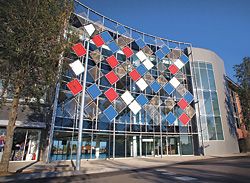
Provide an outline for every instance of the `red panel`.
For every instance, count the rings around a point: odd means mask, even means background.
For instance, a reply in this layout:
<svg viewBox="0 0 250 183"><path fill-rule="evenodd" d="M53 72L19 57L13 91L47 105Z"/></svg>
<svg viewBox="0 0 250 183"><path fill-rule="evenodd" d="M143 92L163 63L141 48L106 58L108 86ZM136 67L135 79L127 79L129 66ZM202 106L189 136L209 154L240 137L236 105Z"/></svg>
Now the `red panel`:
<svg viewBox="0 0 250 183"><path fill-rule="evenodd" d="M136 69L132 70L129 74L131 78L135 81L136 81L141 77L139 73L138 73Z"/></svg>
<svg viewBox="0 0 250 183"><path fill-rule="evenodd" d="M116 99L118 98L118 94L116 92L113 88L110 88L104 93L106 97L107 97L110 102L112 102Z"/></svg>
<svg viewBox="0 0 250 183"><path fill-rule="evenodd" d="M112 84L116 83L119 79L118 76L113 72L115 71L110 71L109 73L105 75L105 76L110 83Z"/></svg>
<svg viewBox="0 0 250 183"><path fill-rule="evenodd" d="M78 57L84 56L86 54L86 50L82 44L83 43L79 43L75 44L72 48L75 53Z"/></svg>
<svg viewBox="0 0 250 183"><path fill-rule="evenodd" d="M179 118L179 119L185 126L190 120L190 119L184 112Z"/></svg>
<svg viewBox="0 0 250 183"><path fill-rule="evenodd" d="M125 46L122 50L126 56L128 58L132 56L133 55L133 51L127 46Z"/></svg>
<svg viewBox="0 0 250 183"><path fill-rule="evenodd" d="M104 43L104 42L100 35L95 35L92 39L96 46L99 47L103 45Z"/></svg>
<svg viewBox="0 0 250 183"><path fill-rule="evenodd" d="M114 55L111 56L106 59L109 64L112 68L112 69L116 67L119 63Z"/></svg>
<svg viewBox="0 0 250 183"><path fill-rule="evenodd" d="M76 95L81 92L83 87L82 86L78 80L79 79L75 79L73 80L68 83L67 84L68 89L69 88L73 95Z"/></svg>
<svg viewBox="0 0 250 183"><path fill-rule="evenodd" d="M168 68L169 70L172 74L176 74L178 71L179 70L178 67L173 64Z"/></svg>
<svg viewBox="0 0 250 183"><path fill-rule="evenodd" d="M188 105L188 104L186 100L182 98L178 103L177 103L182 110L184 110Z"/></svg>

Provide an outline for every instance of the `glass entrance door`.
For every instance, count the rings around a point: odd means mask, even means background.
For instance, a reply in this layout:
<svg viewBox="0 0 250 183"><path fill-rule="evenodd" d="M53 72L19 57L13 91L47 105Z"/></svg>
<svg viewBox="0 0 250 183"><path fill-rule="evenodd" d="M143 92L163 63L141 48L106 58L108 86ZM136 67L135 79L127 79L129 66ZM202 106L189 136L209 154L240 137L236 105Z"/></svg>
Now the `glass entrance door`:
<svg viewBox="0 0 250 183"><path fill-rule="evenodd" d="M168 138L168 155L176 155L180 154L180 138L177 136L171 136L169 137Z"/></svg>
<svg viewBox="0 0 250 183"><path fill-rule="evenodd" d="M143 138L142 139L142 156L153 156L154 154L154 141L153 137L145 137Z"/></svg>

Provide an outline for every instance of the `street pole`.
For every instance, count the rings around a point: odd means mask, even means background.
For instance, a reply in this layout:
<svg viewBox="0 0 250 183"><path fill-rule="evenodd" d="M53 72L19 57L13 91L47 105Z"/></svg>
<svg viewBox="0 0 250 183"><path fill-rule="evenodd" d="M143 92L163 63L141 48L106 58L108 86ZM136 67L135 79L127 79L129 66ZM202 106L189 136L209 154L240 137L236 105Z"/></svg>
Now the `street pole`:
<svg viewBox="0 0 250 183"><path fill-rule="evenodd" d="M76 170L78 170L79 172L81 165L81 159L82 137L83 126L84 112L85 94L86 86L87 72L88 66L89 48L89 40L90 39L86 38L87 46L87 51L85 59L85 66L83 82L83 86L82 95L80 111L80 116L78 130L78 144L77 148L76 165Z"/></svg>

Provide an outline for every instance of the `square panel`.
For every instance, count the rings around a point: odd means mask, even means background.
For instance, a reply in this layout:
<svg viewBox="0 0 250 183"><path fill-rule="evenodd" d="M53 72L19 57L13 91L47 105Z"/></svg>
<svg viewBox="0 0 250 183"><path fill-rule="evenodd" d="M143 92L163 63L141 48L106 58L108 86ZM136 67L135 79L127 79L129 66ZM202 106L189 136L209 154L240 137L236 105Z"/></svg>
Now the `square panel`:
<svg viewBox="0 0 250 183"><path fill-rule="evenodd" d="M139 79L136 83L138 87L139 87L141 91L144 91L147 87L148 85L142 77L141 79Z"/></svg>
<svg viewBox="0 0 250 183"><path fill-rule="evenodd" d="M122 26L120 25L116 27L117 32L120 34L126 34L127 32L125 28Z"/></svg>
<svg viewBox="0 0 250 183"><path fill-rule="evenodd" d="M187 124L190 120L190 119L184 112L179 118L179 119L184 125L188 125Z"/></svg>
<svg viewBox="0 0 250 183"><path fill-rule="evenodd" d="M122 100L128 105L134 100L134 98L129 91L125 91L121 96Z"/></svg>
<svg viewBox="0 0 250 183"><path fill-rule="evenodd" d="M87 51L86 50L82 44L83 43L79 43L75 44L72 48L72 49L78 57L84 56L85 55Z"/></svg>
<svg viewBox="0 0 250 183"><path fill-rule="evenodd" d="M194 96L188 91L187 91L184 96L183 96L186 101L190 104L194 99Z"/></svg>
<svg viewBox="0 0 250 183"><path fill-rule="evenodd" d="M140 38L134 41L136 42L136 44L140 47L138 48L142 48L146 46L145 42Z"/></svg>
<svg viewBox="0 0 250 183"><path fill-rule="evenodd" d="M103 111L103 113L107 118L110 122L111 121L114 120L117 115L118 117L118 112L116 111L112 105L111 104L108 108Z"/></svg>
<svg viewBox="0 0 250 183"><path fill-rule="evenodd" d="M105 43L101 36L98 34L99 35L95 35L92 39L92 40L97 47L100 47L105 44Z"/></svg>
<svg viewBox="0 0 250 183"><path fill-rule="evenodd" d="M127 58L129 58L133 55L133 51L127 46L125 46L122 50L124 54L125 54Z"/></svg>
<svg viewBox="0 0 250 183"><path fill-rule="evenodd" d="M179 68L177 69L181 69L185 64L179 59L176 59L174 62L174 64Z"/></svg>
<svg viewBox="0 0 250 183"><path fill-rule="evenodd" d="M111 42L107 44L107 45L113 53L115 53L120 50L120 49L114 41Z"/></svg>
<svg viewBox="0 0 250 183"><path fill-rule="evenodd" d="M79 59L70 64L69 65L75 74L77 76L83 73L84 71L84 67L80 60Z"/></svg>
<svg viewBox="0 0 250 183"><path fill-rule="evenodd" d="M186 93L187 90L184 85L179 85L176 89L178 93L182 96Z"/></svg>
<svg viewBox="0 0 250 183"><path fill-rule="evenodd" d="M70 90L74 96L81 92L83 88L79 81L77 80L79 79L75 79L73 80L68 83L67 82L67 86Z"/></svg>
<svg viewBox="0 0 250 183"><path fill-rule="evenodd" d="M97 115L95 115L99 113L97 111L98 109L95 103L93 101L91 104L86 107L85 106L84 112L85 110L85 114L87 114L87 117L92 120L94 120L95 119Z"/></svg>
<svg viewBox="0 0 250 183"><path fill-rule="evenodd" d="M164 86L163 87L163 88L169 95L172 94L175 89L170 83L168 83Z"/></svg>
<svg viewBox="0 0 250 183"><path fill-rule="evenodd" d="M123 65L120 65L114 69L115 74L121 79L122 77L126 75L127 72L125 70L122 66Z"/></svg>
<svg viewBox="0 0 250 183"><path fill-rule="evenodd" d="M142 108L141 107L137 102L135 99L129 106L128 106L133 113L134 114L136 115Z"/></svg>
<svg viewBox="0 0 250 183"><path fill-rule="evenodd" d="M116 99L118 98L118 94L116 92L113 88L110 88L104 93L106 97L107 97L110 102L112 102Z"/></svg>
<svg viewBox="0 0 250 183"><path fill-rule="evenodd" d="M126 104L121 98L118 98L118 99L114 101L115 105L115 109L120 113L125 109L127 105Z"/></svg>
<svg viewBox="0 0 250 183"><path fill-rule="evenodd" d="M166 117L166 120L171 124L173 124L176 120L177 119L173 113L171 112L170 111Z"/></svg>
<svg viewBox="0 0 250 183"><path fill-rule="evenodd" d="M87 89L88 94L89 93L93 100L94 100L103 93L101 91L96 84L94 84L92 85L88 88Z"/></svg>
<svg viewBox="0 0 250 183"><path fill-rule="evenodd" d="M92 35L95 31L95 26L94 28L93 24L87 24L89 25L85 25L84 28L90 37L91 35L92 37Z"/></svg>
<svg viewBox="0 0 250 183"><path fill-rule="evenodd" d="M156 107L157 109L162 103L162 102L159 96L155 95L150 101L150 103Z"/></svg>
<svg viewBox="0 0 250 183"><path fill-rule="evenodd" d="M136 98L136 101L142 106L143 106L149 102L147 98L146 99L145 95L141 94Z"/></svg>
<svg viewBox="0 0 250 183"><path fill-rule="evenodd" d="M130 61L126 60L128 61L122 63L123 68L128 72L131 72L133 70L133 66Z"/></svg>
<svg viewBox="0 0 250 183"><path fill-rule="evenodd" d="M166 78L162 75L161 75L157 78L157 82L162 86L163 86L168 82Z"/></svg>
<svg viewBox="0 0 250 183"><path fill-rule="evenodd" d="M175 88L177 88L180 84L180 82L174 77L168 82Z"/></svg>
<svg viewBox="0 0 250 183"><path fill-rule="evenodd" d="M150 55L154 54L153 53L153 52L150 48L149 46L144 46L146 47L142 48L142 50L145 54Z"/></svg>
<svg viewBox="0 0 250 183"><path fill-rule="evenodd" d="M182 54L180 58L180 59L185 65L189 60L189 59L186 55Z"/></svg>
<svg viewBox="0 0 250 183"><path fill-rule="evenodd" d="M165 106L167 108L170 110L173 109L174 105L175 107L175 102L172 97L168 97L168 98L164 100Z"/></svg>
<svg viewBox="0 0 250 183"><path fill-rule="evenodd" d="M95 51L90 52L90 55L95 63L97 64L101 61L103 57L99 50L95 50Z"/></svg>
<svg viewBox="0 0 250 183"><path fill-rule="evenodd" d="M112 85L118 81L119 80L118 76L113 72L115 71L110 71L109 73L105 75L105 76L110 83Z"/></svg>
<svg viewBox="0 0 250 183"><path fill-rule="evenodd" d="M138 73L136 69L133 69L129 74L130 77L135 81L136 81L141 77L139 73Z"/></svg>
<svg viewBox="0 0 250 183"><path fill-rule="evenodd" d="M143 64L139 65L136 69L141 76L143 76L147 71L147 70Z"/></svg>
<svg viewBox="0 0 250 183"><path fill-rule="evenodd" d="M115 56L113 55L109 57L106 59L106 60L111 67L112 69L116 67L119 63Z"/></svg>
<svg viewBox="0 0 250 183"><path fill-rule="evenodd" d="M171 65L170 65L168 69L173 75L177 73L179 70L177 66L173 64Z"/></svg>
<svg viewBox="0 0 250 183"><path fill-rule="evenodd" d="M136 53L136 55L140 61L143 61L148 58L147 57L144 53L145 52L140 51Z"/></svg>
<svg viewBox="0 0 250 183"><path fill-rule="evenodd" d="M109 42L109 41L113 40L112 36L110 35L108 31L105 31L100 34L105 43Z"/></svg>
<svg viewBox="0 0 250 183"><path fill-rule="evenodd" d="M120 36L119 38L115 40L115 41L120 48L122 48L126 46L127 44L127 43L124 38Z"/></svg>
<svg viewBox="0 0 250 183"><path fill-rule="evenodd" d="M182 98L178 103L177 103L179 107L183 110L188 106L188 104L186 100Z"/></svg>
<svg viewBox="0 0 250 183"><path fill-rule="evenodd" d="M155 54L161 61L165 56L165 55L161 50L157 50L155 53Z"/></svg>
<svg viewBox="0 0 250 183"><path fill-rule="evenodd" d="M143 63L144 66L149 70L153 68L154 66L152 62L148 59L146 59Z"/></svg>
<svg viewBox="0 0 250 183"><path fill-rule="evenodd" d="M149 73L146 73L143 77L145 80L149 85L154 81L155 81L153 76Z"/></svg>
<svg viewBox="0 0 250 183"><path fill-rule="evenodd" d="M150 86L155 93L157 93L161 88L160 84L156 81L154 81Z"/></svg>
<svg viewBox="0 0 250 183"><path fill-rule="evenodd" d="M103 76L103 75L100 71L100 69L96 66L93 67L88 70L88 71L91 76L95 82L98 78L99 78Z"/></svg>
<svg viewBox="0 0 250 183"><path fill-rule="evenodd" d="M164 45L161 49L162 51L165 55L169 53L171 51L169 47L168 49L168 46Z"/></svg>
<svg viewBox="0 0 250 183"><path fill-rule="evenodd" d="M168 68L161 62L157 65L158 70L162 73Z"/></svg>
<svg viewBox="0 0 250 183"><path fill-rule="evenodd" d="M185 110L184 110L186 114L187 114L189 118L192 118L195 114L196 113L194 109L193 110L193 106L192 108L189 104L189 106L187 106Z"/></svg>

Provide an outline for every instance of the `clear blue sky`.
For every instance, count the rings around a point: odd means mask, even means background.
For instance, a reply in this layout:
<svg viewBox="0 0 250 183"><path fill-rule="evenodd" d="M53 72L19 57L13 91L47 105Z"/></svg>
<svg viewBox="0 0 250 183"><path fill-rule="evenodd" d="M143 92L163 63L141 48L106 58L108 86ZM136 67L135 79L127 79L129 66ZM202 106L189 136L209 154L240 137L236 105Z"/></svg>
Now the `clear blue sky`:
<svg viewBox="0 0 250 183"><path fill-rule="evenodd" d="M224 61L227 75L235 81L234 74L233 65L241 63L243 57L250 56L250 0L80 0L81 2L104 15L129 26L144 32L162 37L180 41L190 42L195 47L207 48L217 53Z"/></svg>

